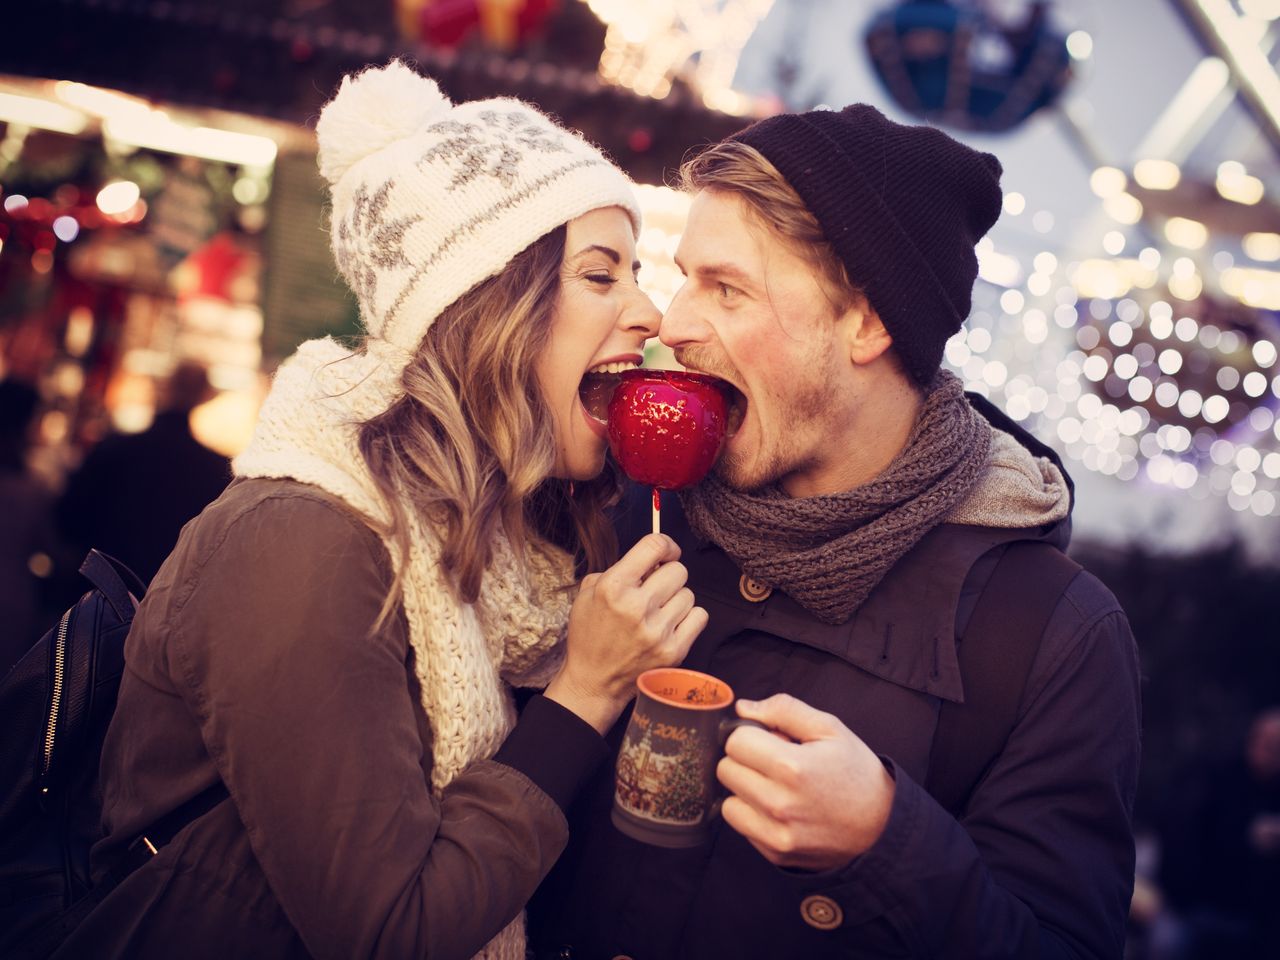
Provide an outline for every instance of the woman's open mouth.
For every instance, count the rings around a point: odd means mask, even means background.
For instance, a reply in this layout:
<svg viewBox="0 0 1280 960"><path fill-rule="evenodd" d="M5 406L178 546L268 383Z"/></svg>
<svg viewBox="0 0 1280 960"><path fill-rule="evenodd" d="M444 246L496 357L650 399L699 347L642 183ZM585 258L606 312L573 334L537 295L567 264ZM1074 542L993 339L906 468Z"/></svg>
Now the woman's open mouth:
<svg viewBox="0 0 1280 960"><path fill-rule="evenodd" d="M579 384L579 398L588 414L600 423L607 423L609 405L624 373L629 370L638 369L640 364L625 361L601 364L588 370ZM715 380L718 387L724 392L728 408L726 435L732 437L742 425L748 404L746 398L734 385L723 379L697 371L699 375Z"/></svg>
<svg viewBox="0 0 1280 960"><path fill-rule="evenodd" d="M583 377L579 386L579 398L589 415L594 419L602 423L607 423L609 404L624 371L639 368L639 363L632 361L618 361L599 364L589 369Z"/></svg>

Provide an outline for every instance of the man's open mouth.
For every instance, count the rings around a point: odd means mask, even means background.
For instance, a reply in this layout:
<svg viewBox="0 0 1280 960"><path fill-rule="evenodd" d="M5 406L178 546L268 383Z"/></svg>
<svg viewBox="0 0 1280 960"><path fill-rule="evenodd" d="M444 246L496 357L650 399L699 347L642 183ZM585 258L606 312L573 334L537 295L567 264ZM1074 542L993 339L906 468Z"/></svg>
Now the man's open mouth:
<svg viewBox="0 0 1280 960"><path fill-rule="evenodd" d="M733 437L741 427L746 415L748 404L746 397L738 388L728 381L720 380L728 402L728 411L726 421L726 437Z"/></svg>
<svg viewBox="0 0 1280 960"><path fill-rule="evenodd" d="M579 398L590 416L602 423L607 423L609 405L625 371L639 368L637 363L617 362L598 365L588 370L579 384ZM725 393L728 409L726 435L732 437L741 426L745 416L748 403L744 395L731 382L697 371L701 375L715 379L720 389Z"/></svg>

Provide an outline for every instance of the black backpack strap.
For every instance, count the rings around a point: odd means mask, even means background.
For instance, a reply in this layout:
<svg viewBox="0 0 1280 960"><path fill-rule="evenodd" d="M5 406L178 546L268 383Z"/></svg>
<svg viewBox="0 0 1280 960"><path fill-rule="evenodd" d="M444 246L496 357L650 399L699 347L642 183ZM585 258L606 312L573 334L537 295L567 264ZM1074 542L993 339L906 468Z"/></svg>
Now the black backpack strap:
<svg viewBox="0 0 1280 960"><path fill-rule="evenodd" d="M147 862L183 828L211 810L230 795L221 780L154 823L116 856L111 866L91 889L50 922L33 930L14 946L8 957L12 960L42 960L52 954L86 917L126 878Z"/></svg>
<svg viewBox="0 0 1280 960"><path fill-rule="evenodd" d="M1042 542L1018 541L1007 545L978 601L959 642L958 657L965 699L963 704L943 701L933 741L925 787L944 808L959 817L973 790L1004 747L1013 728L1030 669L1051 616L1065 590L1082 568L1055 548Z"/></svg>
<svg viewBox="0 0 1280 960"><path fill-rule="evenodd" d="M156 821L133 841L125 851L125 863L117 865L116 869L123 867L126 876L166 845L185 827L211 810L230 795L223 781L219 780L205 790ZM135 850L143 852L145 856L134 858L128 856L129 852Z"/></svg>
<svg viewBox="0 0 1280 960"><path fill-rule="evenodd" d="M141 600L147 588L128 566L104 553L91 548L80 568L80 573L102 592L120 620L127 621L132 618L136 600Z"/></svg>

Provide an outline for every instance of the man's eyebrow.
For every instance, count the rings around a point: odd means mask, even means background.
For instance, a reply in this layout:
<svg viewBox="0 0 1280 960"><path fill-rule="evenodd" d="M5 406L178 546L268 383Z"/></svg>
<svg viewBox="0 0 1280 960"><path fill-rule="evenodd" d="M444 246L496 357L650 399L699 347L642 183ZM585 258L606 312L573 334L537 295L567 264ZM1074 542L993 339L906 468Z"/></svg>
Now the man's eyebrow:
<svg viewBox="0 0 1280 960"><path fill-rule="evenodd" d="M755 285L752 277L745 271L739 267L729 262L712 263L699 265L694 271L698 277L705 279L722 280L730 280L743 285ZM687 276L687 273L677 259L676 263Z"/></svg>

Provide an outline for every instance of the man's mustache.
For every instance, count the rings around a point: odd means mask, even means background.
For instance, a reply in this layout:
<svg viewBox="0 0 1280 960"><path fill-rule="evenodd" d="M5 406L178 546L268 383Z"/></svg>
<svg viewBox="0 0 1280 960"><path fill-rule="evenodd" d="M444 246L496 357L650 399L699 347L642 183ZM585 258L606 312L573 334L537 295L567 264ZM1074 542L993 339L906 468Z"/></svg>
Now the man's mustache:
<svg viewBox="0 0 1280 960"><path fill-rule="evenodd" d="M673 352L676 361L682 366L698 372L704 373L737 383L742 382L738 372L732 365L721 362L721 358L715 357L703 346L675 348Z"/></svg>

